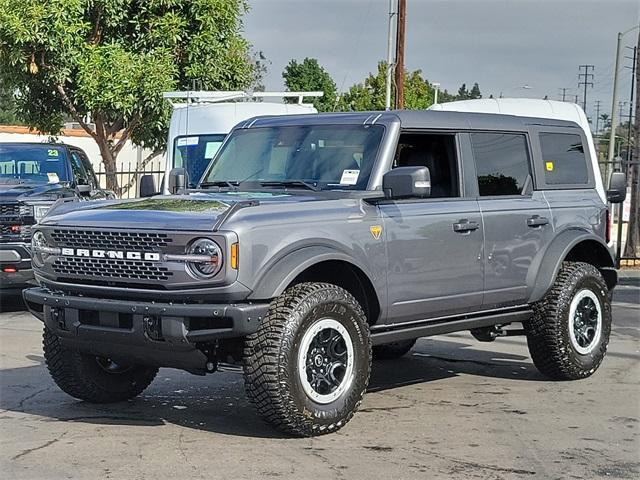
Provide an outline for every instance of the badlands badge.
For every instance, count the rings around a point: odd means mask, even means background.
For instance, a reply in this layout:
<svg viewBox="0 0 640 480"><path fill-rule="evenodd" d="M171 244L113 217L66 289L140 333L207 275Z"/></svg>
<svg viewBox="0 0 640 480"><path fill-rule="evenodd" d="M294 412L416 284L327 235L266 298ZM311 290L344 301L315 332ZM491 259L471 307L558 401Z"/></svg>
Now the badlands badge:
<svg viewBox="0 0 640 480"><path fill-rule="evenodd" d="M379 225L372 225L374 226L370 226L370 233L372 234L373 238L377 240L380 238L382 231L382 227Z"/></svg>

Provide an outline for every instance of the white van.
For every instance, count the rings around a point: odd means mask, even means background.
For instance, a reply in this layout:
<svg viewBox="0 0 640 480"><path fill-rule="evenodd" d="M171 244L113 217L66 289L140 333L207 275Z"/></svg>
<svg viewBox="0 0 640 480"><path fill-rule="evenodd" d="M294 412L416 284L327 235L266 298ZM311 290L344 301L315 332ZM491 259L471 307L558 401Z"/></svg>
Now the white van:
<svg viewBox="0 0 640 480"><path fill-rule="evenodd" d="M188 187L194 187L200 179L204 171L227 135L238 123L253 117L265 115L284 115L318 113L313 105L303 103L304 97L321 97L323 92L258 92L248 93L240 91L183 91L181 92L167 92L162 96L173 105L173 113L171 118L166 152L165 179L169 177L169 172L174 168L185 168L188 175ZM277 103L273 101L261 101L266 98L280 100L287 98L297 98L297 103ZM167 182L163 181L161 189L163 194L169 194Z"/></svg>
<svg viewBox="0 0 640 480"><path fill-rule="evenodd" d="M567 102L539 99L517 98L499 98L497 99L482 99L457 101L433 105L429 110L434 110L504 114L518 116L544 118L569 121L575 122L581 127L588 142L589 152L594 172L600 171L589 123L586 115L582 108L576 104ZM602 180L601 175L595 175L596 189L603 202L607 202L606 195Z"/></svg>

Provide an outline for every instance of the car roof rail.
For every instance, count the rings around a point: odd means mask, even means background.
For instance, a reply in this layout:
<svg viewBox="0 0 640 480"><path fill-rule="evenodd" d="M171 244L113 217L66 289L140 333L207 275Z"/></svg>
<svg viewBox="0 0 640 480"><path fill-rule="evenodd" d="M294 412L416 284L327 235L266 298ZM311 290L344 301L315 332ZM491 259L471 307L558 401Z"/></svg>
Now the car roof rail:
<svg viewBox="0 0 640 480"><path fill-rule="evenodd" d="M283 92L279 91L265 92L258 91L254 92L236 91L197 91L189 90L187 91L172 91L163 93L163 98L169 101L174 108L182 107L189 104L200 103L215 103L237 101L245 101L266 98L298 98L298 104L303 104L304 98L311 97L322 97L325 93L321 91L299 91Z"/></svg>

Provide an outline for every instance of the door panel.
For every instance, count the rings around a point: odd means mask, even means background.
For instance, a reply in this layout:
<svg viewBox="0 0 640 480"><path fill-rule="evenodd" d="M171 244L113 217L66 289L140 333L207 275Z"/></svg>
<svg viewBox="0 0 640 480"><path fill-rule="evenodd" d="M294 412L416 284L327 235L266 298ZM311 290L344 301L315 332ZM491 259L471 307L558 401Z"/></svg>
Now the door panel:
<svg viewBox="0 0 640 480"><path fill-rule="evenodd" d="M541 248L552 239L553 230L551 213L542 192L533 192L532 196L517 198L480 198L479 204L484 224L485 248L485 285L484 306L488 308L523 303L527 298L527 278L534 257Z"/></svg>
<svg viewBox="0 0 640 480"><path fill-rule="evenodd" d="M479 308L482 304L483 272L482 252L483 230L477 200L456 198L450 200L400 201L379 205L387 246L388 268L388 323L392 323L430 318L447 314L462 313ZM465 227L466 222L471 228Z"/></svg>

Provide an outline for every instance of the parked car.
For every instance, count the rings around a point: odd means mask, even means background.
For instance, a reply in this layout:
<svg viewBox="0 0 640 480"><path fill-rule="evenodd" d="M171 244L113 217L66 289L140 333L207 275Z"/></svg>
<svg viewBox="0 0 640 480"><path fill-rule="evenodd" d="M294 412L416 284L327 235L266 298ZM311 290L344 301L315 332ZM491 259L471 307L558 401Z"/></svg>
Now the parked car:
<svg viewBox="0 0 640 480"><path fill-rule="evenodd" d="M207 167L229 132L238 124L256 116L271 115L288 115L318 113L312 104L303 103L304 98L323 96L323 92L257 92L249 93L238 91L180 91L165 93L164 97L171 102L173 109L167 142L165 170L165 180L173 168L184 168L188 176L186 186L195 187ZM264 99L297 99L297 103L278 103L271 101L265 102ZM160 190L165 194L169 194L168 184L164 181Z"/></svg>
<svg viewBox="0 0 640 480"><path fill-rule="evenodd" d="M608 242L608 208L596 190L597 164L590 152L591 135L574 122L504 115L430 111L400 111L257 118L239 125L226 140L195 191L184 189L186 173L176 168L169 177L170 196L58 206L36 228L33 236L34 266L40 286L23 292L30 311L44 323L44 355L51 375L62 391L88 402L115 402L135 397L149 385L160 367L172 367L203 375L223 368L244 371L247 395L267 422L292 435L310 436L336 431L350 421L368 386L372 358L397 358L409 352L418 337L468 330L479 340L490 341L507 334L525 334L535 366L550 378L569 380L588 377L597 370L605 355L611 327L611 293L618 279ZM608 200L619 202L624 196L624 177L613 175Z"/></svg>
<svg viewBox="0 0 640 480"><path fill-rule="evenodd" d="M78 148L69 145L48 143L0 143L0 295L14 294L26 286L33 278L31 267L30 248L31 232L34 225L43 218L53 203L60 199L74 198L89 199L102 199L112 197L110 193L99 188L97 179L85 152Z"/></svg>

